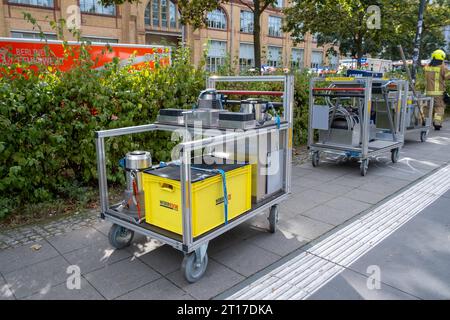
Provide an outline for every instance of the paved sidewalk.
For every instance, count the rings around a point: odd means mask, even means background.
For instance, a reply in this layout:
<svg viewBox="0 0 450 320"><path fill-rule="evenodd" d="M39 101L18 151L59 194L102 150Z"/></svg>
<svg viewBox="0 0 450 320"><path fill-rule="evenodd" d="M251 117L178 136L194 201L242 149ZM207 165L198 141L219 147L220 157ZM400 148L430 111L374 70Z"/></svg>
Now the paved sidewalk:
<svg viewBox="0 0 450 320"><path fill-rule="evenodd" d="M450 217L448 208L450 207L450 190L448 192L371 251L353 264L339 275L315 293L309 298L315 300L350 299L354 300L361 299L450 299ZM380 278L376 284L367 271L376 266Z"/></svg>
<svg viewBox="0 0 450 320"><path fill-rule="evenodd" d="M187 284L179 270L183 256L180 252L143 237L136 237L132 247L120 251L112 249L108 244L107 235L110 226L107 222L98 221L89 226L57 236L48 237L36 243L41 246L39 250L31 249L30 244L0 251L0 298L5 299L209 299L217 296L355 216L372 207L387 197L412 183L450 160L450 129L439 132L432 132L428 142L423 144L417 141L408 141L401 153L401 161L395 165L390 162L390 154L379 158L377 162L372 162L366 177L359 176L359 163L342 163L328 162L315 169L308 163L293 168L293 196L281 205L279 231L275 236L267 232L268 225L266 216L260 216L212 241L209 250L209 266L204 278L194 284ZM82 275L81 290L68 290L66 286L68 265L79 265ZM446 123L446 128L450 128L450 123Z"/></svg>

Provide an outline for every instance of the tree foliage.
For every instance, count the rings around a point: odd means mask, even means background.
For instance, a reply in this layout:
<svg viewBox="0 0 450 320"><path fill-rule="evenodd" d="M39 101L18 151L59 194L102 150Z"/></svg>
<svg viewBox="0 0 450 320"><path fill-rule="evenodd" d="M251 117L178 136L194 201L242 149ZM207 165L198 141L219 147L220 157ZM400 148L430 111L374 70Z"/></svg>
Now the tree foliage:
<svg viewBox="0 0 450 320"><path fill-rule="evenodd" d="M419 4L418 0L405 0L401 1L383 0L304 0L295 1L291 7L285 10L286 16L286 31L292 32L294 39L301 40L306 32L317 33L319 45L330 43L338 46L342 53L360 58L367 54L379 57L397 59L398 55L397 45L402 45L407 55L412 55L414 38L416 31ZM443 46L442 27L450 24L450 0L434 0L428 4L425 15L422 51L422 57L428 56L431 51ZM379 29L372 29L370 25L371 14L367 9L372 5L377 5L381 10L381 24Z"/></svg>

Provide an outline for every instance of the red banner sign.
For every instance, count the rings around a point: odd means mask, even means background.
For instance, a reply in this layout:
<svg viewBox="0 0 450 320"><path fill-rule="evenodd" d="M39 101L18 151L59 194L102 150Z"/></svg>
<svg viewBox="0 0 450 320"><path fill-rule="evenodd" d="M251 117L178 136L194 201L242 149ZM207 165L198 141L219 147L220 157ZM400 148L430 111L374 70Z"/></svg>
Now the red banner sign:
<svg viewBox="0 0 450 320"><path fill-rule="evenodd" d="M79 57L80 53L80 44L76 42L68 42L66 47L62 41L55 41L51 40L47 41L9 38L0 38L0 65L10 65L14 63L22 62L26 64L42 64L49 67L65 71L71 68ZM115 58L119 59L120 66L132 65L137 67L146 63L152 68L155 62L159 62L162 65L169 65L171 60L171 52L169 47L128 44L91 44L87 48L93 62L93 68L100 68L104 67L106 63L112 62Z"/></svg>

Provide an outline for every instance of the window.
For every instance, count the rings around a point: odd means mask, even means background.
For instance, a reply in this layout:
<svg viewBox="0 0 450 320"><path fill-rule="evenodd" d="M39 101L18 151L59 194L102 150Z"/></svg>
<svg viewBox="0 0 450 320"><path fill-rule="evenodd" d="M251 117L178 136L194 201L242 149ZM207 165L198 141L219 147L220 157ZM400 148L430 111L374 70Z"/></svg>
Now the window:
<svg viewBox="0 0 450 320"><path fill-rule="evenodd" d="M240 70L242 71L246 70L255 66L254 50L254 46L253 44L249 44L241 43L240 46L239 58L239 62Z"/></svg>
<svg viewBox="0 0 450 320"><path fill-rule="evenodd" d="M283 0L277 0L274 5L274 7L278 8L282 8L283 6Z"/></svg>
<svg viewBox="0 0 450 320"><path fill-rule="evenodd" d="M95 37L85 36L87 37L82 37L82 40L91 42L92 43L110 43L108 44L118 43L118 39L104 38Z"/></svg>
<svg viewBox="0 0 450 320"><path fill-rule="evenodd" d="M318 41L318 33L314 33L313 35L312 33L312 42L317 43Z"/></svg>
<svg viewBox="0 0 450 320"><path fill-rule="evenodd" d="M80 6L81 12L86 13L91 13L105 15L112 15L112 16L116 15L116 10L115 6L102 6L98 0L80 0Z"/></svg>
<svg viewBox="0 0 450 320"><path fill-rule="evenodd" d="M241 11L240 16L240 31L246 33L253 33L253 13L249 11Z"/></svg>
<svg viewBox="0 0 450 320"><path fill-rule="evenodd" d="M177 26L177 18L176 13L177 11L176 6L173 2L169 1L169 13L170 27L172 28L176 28Z"/></svg>
<svg viewBox="0 0 450 320"><path fill-rule="evenodd" d="M212 11L207 14L207 22L208 28L218 29L225 30L227 27L227 21L225 12L221 9L217 9Z"/></svg>
<svg viewBox="0 0 450 320"><path fill-rule="evenodd" d="M267 62L268 66L277 68L282 66L282 48L280 47L269 46L268 49L268 57Z"/></svg>
<svg viewBox="0 0 450 320"><path fill-rule="evenodd" d="M159 26L160 22L159 17L159 1L152 0L152 8L153 22L153 26Z"/></svg>
<svg viewBox="0 0 450 320"><path fill-rule="evenodd" d="M41 37L40 33L36 32L29 32L15 31L11 31L11 37L15 38L34 39L41 39ZM54 34L44 33L43 35L45 39L50 40L57 40L57 38L56 34Z"/></svg>
<svg viewBox="0 0 450 320"><path fill-rule="evenodd" d="M311 63L311 68L316 69L317 69L323 66L323 52L321 51L314 51L312 52Z"/></svg>
<svg viewBox="0 0 450 320"><path fill-rule="evenodd" d="M145 7L144 16L144 21L145 25L151 25L151 12L150 5L147 5L146 9Z"/></svg>
<svg viewBox="0 0 450 320"><path fill-rule="evenodd" d="M54 7L54 1L52 0L10 0L7 2L11 3L28 5L44 7Z"/></svg>
<svg viewBox="0 0 450 320"><path fill-rule="evenodd" d="M336 54L336 56L332 54L331 55L330 53L329 58L330 69L335 70L337 70L339 66L339 58Z"/></svg>
<svg viewBox="0 0 450 320"><path fill-rule="evenodd" d="M304 49L293 48L292 50L291 61L291 67L294 69L299 69L303 68L304 64Z"/></svg>
<svg viewBox="0 0 450 320"><path fill-rule="evenodd" d="M207 57L206 66L207 71L215 73L216 72L218 72L220 66L223 66L225 62L226 54L226 43L225 41L221 41L211 40L209 43L208 53Z"/></svg>
<svg viewBox="0 0 450 320"><path fill-rule="evenodd" d="M144 14L144 22L146 26L150 26L168 28L177 28L177 8L176 4L169 0L151 0L145 9Z"/></svg>
<svg viewBox="0 0 450 320"><path fill-rule="evenodd" d="M161 3L161 26L163 27L167 27L167 8L168 10L167 4L167 0L161 0L160 5Z"/></svg>
<svg viewBox="0 0 450 320"><path fill-rule="evenodd" d="M270 16L269 17L269 36L276 37L281 37L282 35L282 30L281 32L282 24L282 20L280 17Z"/></svg>

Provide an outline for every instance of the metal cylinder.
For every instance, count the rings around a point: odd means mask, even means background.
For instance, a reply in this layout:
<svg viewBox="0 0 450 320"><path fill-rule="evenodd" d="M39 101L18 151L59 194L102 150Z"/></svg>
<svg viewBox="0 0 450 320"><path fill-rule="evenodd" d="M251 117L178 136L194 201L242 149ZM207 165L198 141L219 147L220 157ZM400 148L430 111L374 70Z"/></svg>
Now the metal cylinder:
<svg viewBox="0 0 450 320"><path fill-rule="evenodd" d="M142 171L151 167L152 164L150 152L142 151L134 151L126 154L125 160L125 164L127 187L127 191L133 193L133 180L136 180L138 190L140 193L143 189L142 180Z"/></svg>
<svg viewBox="0 0 450 320"><path fill-rule="evenodd" d="M222 100L223 100L223 96L214 89L207 89L203 91L199 94L198 101L198 108L201 109L223 109Z"/></svg>
<svg viewBox="0 0 450 320"><path fill-rule="evenodd" d="M254 113L255 115L255 119L260 123L264 123L267 119L267 118L266 114L268 110L268 102L266 101L261 100L257 99L247 99L249 100L245 100L241 101L241 103L240 112L249 113Z"/></svg>

